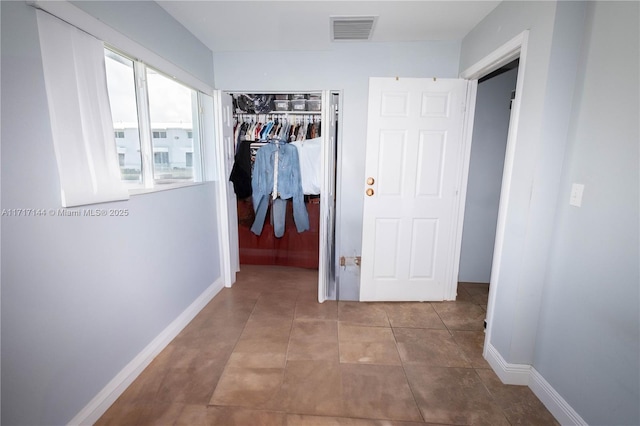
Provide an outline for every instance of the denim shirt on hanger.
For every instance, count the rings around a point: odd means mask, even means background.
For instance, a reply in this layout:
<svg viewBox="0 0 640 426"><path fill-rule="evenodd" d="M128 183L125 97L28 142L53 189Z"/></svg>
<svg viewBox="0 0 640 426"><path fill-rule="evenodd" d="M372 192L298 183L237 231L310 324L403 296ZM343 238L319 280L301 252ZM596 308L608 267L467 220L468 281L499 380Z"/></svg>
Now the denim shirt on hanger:
<svg viewBox="0 0 640 426"><path fill-rule="evenodd" d="M274 188L274 171L275 153L278 152L277 191L277 197L273 199L273 205L272 209L274 225L274 232L276 237L283 237L286 207L286 200L293 198L293 214L296 227L298 232L309 230L309 219L304 200L304 196L302 188L298 152L296 147L280 140L272 140L257 151L252 177L253 203L256 216L250 231L259 236L262 231L271 194Z"/></svg>

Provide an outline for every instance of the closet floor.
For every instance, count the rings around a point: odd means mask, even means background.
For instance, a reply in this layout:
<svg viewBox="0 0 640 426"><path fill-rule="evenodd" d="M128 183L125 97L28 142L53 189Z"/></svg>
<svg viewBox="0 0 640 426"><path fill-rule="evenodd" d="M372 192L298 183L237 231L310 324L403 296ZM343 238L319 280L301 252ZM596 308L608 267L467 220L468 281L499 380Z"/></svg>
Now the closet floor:
<svg viewBox="0 0 640 426"><path fill-rule="evenodd" d="M483 328L488 290L486 285L460 283L457 302L419 303L368 303L328 301L322 304L317 303L317 271L269 266L243 266L235 285L220 292L141 374L96 424L101 425L296 425L387 425L406 426L423 424L550 425L558 424L529 388L502 384L481 355L484 336Z"/></svg>

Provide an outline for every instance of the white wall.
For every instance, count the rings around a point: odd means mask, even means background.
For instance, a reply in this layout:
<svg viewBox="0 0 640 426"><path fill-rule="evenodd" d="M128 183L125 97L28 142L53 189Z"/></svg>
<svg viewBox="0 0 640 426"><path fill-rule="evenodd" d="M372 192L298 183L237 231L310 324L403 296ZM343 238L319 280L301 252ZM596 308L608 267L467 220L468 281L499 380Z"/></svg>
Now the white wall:
<svg viewBox="0 0 640 426"><path fill-rule="evenodd" d="M465 69L523 31L529 29L529 40L525 57L521 59L520 67L525 67L521 97L521 107L510 189L506 195L508 200L501 266L494 272L496 278L492 285L488 313L490 342L507 362L515 364L531 364L533 360L536 333L543 286L550 246L569 121L573 98L573 91L583 33L585 4L581 2L503 2L463 39L461 55L461 70Z"/></svg>
<svg viewBox="0 0 640 426"><path fill-rule="evenodd" d="M250 92L271 91L303 91L329 89L343 90L343 107L341 113L342 142L339 148L342 164L338 173L341 178L337 192L338 201L337 232L337 256L359 256L361 252L364 167L367 122L368 84L369 77L434 77L449 78L456 77L460 45L458 41L417 43L336 43L331 51L309 52L240 52L214 53L215 80L216 88L224 90L245 90ZM359 296L359 268L354 266L348 266L338 271L339 298L345 300L357 300Z"/></svg>
<svg viewBox="0 0 640 426"><path fill-rule="evenodd" d="M585 37L585 51L577 81L568 152L565 161L556 224L542 304L536 347L534 366L590 425L640 425L640 340L639 203L640 177L639 173L640 61L640 10L638 2L598 2L590 4L589 29ZM585 184L583 203L580 208L569 205L569 193L573 182Z"/></svg>
<svg viewBox="0 0 640 426"><path fill-rule="evenodd" d="M511 92L516 88L517 67L478 84L467 189L458 281L465 282L489 283L493 256L496 227L510 114L510 105Z"/></svg>
<svg viewBox="0 0 640 426"><path fill-rule="evenodd" d="M504 254L495 291L491 334L488 341L508 363L531 365L588 424L639 424L639 281L638 143L639 137L638 2L504 2L462 40L461 69L466 68L523 30L530 30L519 128L504 243ZM572 181L586 184L583 208L570 207L568 201Z"/></svg>
<svg viewBox="0 0 640 426"><path fill-rule="evenodd" d="M104 1L70 1L76 6L93 16L97 17L119 32L136 41L155 53L167 59L207 84L212 87L214 79L211 60L211 52L193 34L188 31L162 8L151 1Z"/></svg>
<svg viewBox="0 0 640 426"><path fill-rule="evenodd" d="M132 197L130 201L104 204L100 208L129 209L128 217L2 217L1 270L2 425L58 425L67 423L126 365L220 276L215 185L204 184L199 186ZM24 2L1 2L2 118L1 139L2 209L34 208L47 210L60 208L60 190L48 114L35 11ZM186 30L167 26L153 30L160 34L166 31L181 40ZM212 76L212 54L200 45L187 45L202 53ZM206 70L195 67L191 70L202 75ZM150 2L148 7L161 8Z"/></svg>

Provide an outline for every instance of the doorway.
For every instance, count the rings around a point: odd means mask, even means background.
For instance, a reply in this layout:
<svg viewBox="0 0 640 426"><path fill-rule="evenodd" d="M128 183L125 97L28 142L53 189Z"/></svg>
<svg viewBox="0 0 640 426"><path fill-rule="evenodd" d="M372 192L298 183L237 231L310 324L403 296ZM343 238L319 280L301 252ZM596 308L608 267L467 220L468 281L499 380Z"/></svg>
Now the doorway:
<svg viewBox="0 0 640 426"><path fill-rule="evenodd" d="M220 134L223 178L226 183L227 205L224 215L228 218L229 246L223 248L230 265L227 286L231 286L235 280L235 272L240 271L240 264L275 265L314 269L318 271L318 300L321 302L335 294L335 274L333 264L335 256L335 231L334 220L336 207L335 184L337 153L340 91L285 92L252 92L227 92L219 94L221 109ZM259 209L254 209L251 187L260 149L271 145L280 147L276 150L282 153L279 170L293 160L299 167L287 170L287 176L297 173L302 180L299 196L292 197L293 202L278 203L279 215L275 216L270 194L267 198L266 211L262 213L257 227ZM305 219L298 223L301 216Z"/></svg>
<svg viewBox="0 0 640 426"><path fill-rule="evenodd" d="M512 103L515 96L519 58L478 79L478 82L467 187L458 279L458 300L468 299L477 302L482 301L486 308L490 282L500 198Z"/></svg>
<svg viewBox="0 0 640 426"><path fill-rule="evenodd" d="M461 73L460 77L471 80L477 80L488 75L494 71L519 58L518 66L515 97L511 102L511 108L503 172L493 253L485 323L486 333L483 354L497 373L500 369L500 360L495 357L490 344L494 325L492 320L496 309L497 294L503 291L501 287L500 274L505 239L507 211L511 203L510 192L514 169L515 155L517 148L517 138L526 64L528 41L528 29L516 36L484 57ZM475 100L475 92L471 96Z"/></svg>

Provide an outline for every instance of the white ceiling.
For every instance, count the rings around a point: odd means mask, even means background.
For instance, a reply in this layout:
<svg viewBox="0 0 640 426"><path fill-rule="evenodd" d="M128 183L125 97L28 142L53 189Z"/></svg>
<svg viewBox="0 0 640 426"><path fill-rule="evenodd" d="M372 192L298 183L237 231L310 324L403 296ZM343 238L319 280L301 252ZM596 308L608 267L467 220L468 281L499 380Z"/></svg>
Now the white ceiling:
<svg viewBox="0 0 640 426"><path fill-rule="evenodd" d="M233 1L165 1L159 0L158 4L189 30L212 51L301 50L326 50L331 48L330 31L330 16L379 16L370 41L377 42L422 41L429 40L460 40L479 22L498 5L500 1L429 1L422 0L406 1L319 1L315 0L277 1L266 0L252 1L237 0Z"/></svg>

